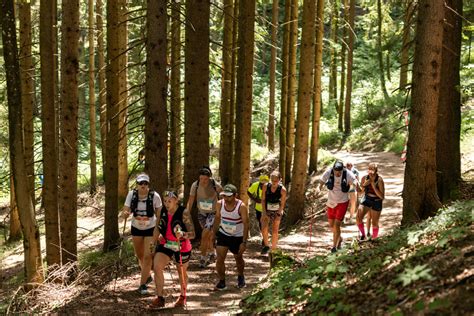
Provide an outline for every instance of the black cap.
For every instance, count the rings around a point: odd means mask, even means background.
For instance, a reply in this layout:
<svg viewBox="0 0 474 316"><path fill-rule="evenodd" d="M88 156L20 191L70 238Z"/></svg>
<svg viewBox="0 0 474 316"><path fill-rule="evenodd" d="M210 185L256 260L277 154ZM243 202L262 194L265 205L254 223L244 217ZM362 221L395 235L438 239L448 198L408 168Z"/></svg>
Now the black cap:
<svg viewBox="0 0 474 316"><path fill-rule="evenodd" d="M336 161L334 164L333 169L337 171L342 171L343 169L343 165L342 161Z"/></svg>

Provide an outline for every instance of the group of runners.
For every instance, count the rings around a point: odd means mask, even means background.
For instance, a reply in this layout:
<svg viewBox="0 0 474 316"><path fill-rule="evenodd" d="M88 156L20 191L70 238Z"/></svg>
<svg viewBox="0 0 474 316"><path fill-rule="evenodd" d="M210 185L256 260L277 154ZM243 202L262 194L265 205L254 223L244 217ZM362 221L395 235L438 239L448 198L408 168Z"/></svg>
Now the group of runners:
<svg viewBox="0 0 474 316"><path fill-rule="evenodd" d="M149 175L142 173L136 177L136 188L128 193L121 215L126 220L132 213L131 232L135 254L141 269L140 285L137 290L142 294L148 294L148 285L153 281L151 269L155 275L156 297L150 305L160 308L165 307L164 288L164 269L173 260L178 271L181 290L180 296L173 306L180 307L186 305L187 271L192 249L191 240L195 238L195 230L190 211L195 203L198 210L198 220L202 230L199 252L199 267L205 268L215 260L218 279L214 289L221 290L226 288L225 260L229 250L233 254L237 268L237 288L246 287L244 272L245 263L243 255L246 249L249 235L249 209L238 197L238 189L232 184L228 184L223 187L213 178L211 169L205 166L199 170L199 179L192 184L186 208L180 204L178 193L173 190L166 190L160 195L150 189ZM369 164L368 175L363 177L359 183L357 170L350 162L345 165L339 160L321 176L320 183L328 188L327 214L329 225L333 233L333 246L330 251L335 253L342 244L340 228L348 207L351 215L350 220L354 217L357 201L357 194L364 194L356 218L361 240L367 239L363 222L365 214L369 213L373 228L372 239L378 236L378 221L384 196L384 187L382 178L377 174L377 164ZM262 237L261 255L277 249L280 222L285 210L287 191L281 181L281 177L278 171L274 171L269 175L260 175L259 179L249 187L247 193L252 202ZM271 244L268 240L271 231Z"/></svg>

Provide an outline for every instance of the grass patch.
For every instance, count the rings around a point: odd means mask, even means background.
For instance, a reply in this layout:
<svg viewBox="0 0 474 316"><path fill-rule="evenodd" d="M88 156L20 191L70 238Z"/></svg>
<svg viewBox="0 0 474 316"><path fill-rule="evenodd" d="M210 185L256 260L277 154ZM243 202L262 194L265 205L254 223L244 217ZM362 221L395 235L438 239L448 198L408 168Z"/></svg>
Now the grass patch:
<svg viewBox="0 0 474 316"><path fill-rule="evenodd" d="M380 239L374 244L365 243L361 245L355 243L350 247L337 253L324 256L317 256L305 262L302 268L288 260L284 260L271 271L265 282L250 295L243 300L243 313L296 313L304 311L306 313L331 313L336 314L378 312L382 313L445 312L450 306L446 299L435 295L436 291L443 291L455 274L463 272L462 245L473 239L472 229L474 201L456 203L439 211L437 216L417 225L397 231ZM433 293L420 299L419 289L431 289Z"/></svg>

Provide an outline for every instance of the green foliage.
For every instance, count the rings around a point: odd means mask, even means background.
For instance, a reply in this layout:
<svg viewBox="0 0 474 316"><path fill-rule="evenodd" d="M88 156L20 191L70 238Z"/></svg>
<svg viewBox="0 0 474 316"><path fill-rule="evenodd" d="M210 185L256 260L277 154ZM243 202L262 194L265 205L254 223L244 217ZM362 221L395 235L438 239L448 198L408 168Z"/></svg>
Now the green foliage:
<svg viewBox="0 0 474 316"><path fill-rule="evenodd" d="M387 297L386 312L395 315L400 313L398 305L401 296L413 302L413 311L434 310L446 307L445 302L436 300L430 303L429 298L419 299L415 286L420 282L426 282L438 279L438 267L429 260L430 256L443 251L446 246L466 237L473 219L472 212L474 201L456 202L455 204L439 211L437 216L417 225L394 231L392 235L379 239L376 247L361 251L353 247L325 256L316 256L304 262L303 266L294 263L290 260L282 259L270 273L265 283L243 300L243 313L291 313L302 308L308 313L332 313L336 314L357 313L357 306L352 305L354 301L348 294L352 293L357 296L364 284L370 284L377 294ZM400 283L405 288L400 292Z"/></svg>
<svg viewBox="0 0 474 316"><path fill-rule="evenodd" d="M82 269L95 268L101 266L107 266L117 264L119 260L123 260L122 265L125 266L133 265L134 259L134 254L133 245L128 241L124 241L122 247L122 251L121 258L118 257L120 250L113 251L104 253L104 252L100 250L96 250L85 252L80 254L78 259L80 268Z"/></svg>

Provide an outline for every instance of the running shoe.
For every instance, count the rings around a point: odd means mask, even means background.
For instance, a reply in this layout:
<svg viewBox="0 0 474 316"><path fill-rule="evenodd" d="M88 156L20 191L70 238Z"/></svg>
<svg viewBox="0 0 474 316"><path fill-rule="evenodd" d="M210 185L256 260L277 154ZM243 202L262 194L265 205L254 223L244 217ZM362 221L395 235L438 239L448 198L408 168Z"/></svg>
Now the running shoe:
<svg viewBox="0 0 474 316"><path fill-rule="evenodd" d="M336 253L337 252L337 248L336 247L332 247L331 249L331 253Z"/></svg>
<svg viewBox="0 0 474 316"><path fill-rule="evenodd" d="M175 301L174 307L184 307L186 304L186 298L182 295L181 294L176 302Z"/></svg>
<svg viewBox="0 0 474 316"><path fill-rule="evenodd" d="M165 301L164 297L160 296L157 296L152 302L152 304L151 302L152 307L159 308L161 308L165 306Z"/></svg>
<svg viewBox="0 0 474 316"><path fill-rule="evenodd" d="M141 295L146 295L148 294L147 285L145 284L143 284L139 286L138 291Z"/></svg>
<svg viewBox="0 0 474 316"><path fill-rule="evenodd" d="M270 247L268 246L264 246L261 251L261 255L264 255L268 253L270 249Z"/></svg>
<svg viewBox="0 0 474 316"><path fill-rule="evenodd" d="M364 241L366 238L366 236L365 235L361 235L359 239L360 241Z"/></svg>
<svg viewBox="0 0 474 316"><path fill-rule="evenodd" d="M218 290L222 290L226 289L226 287L225 280L221 280L216 284L215 289Z"/></svg>
<svg viewBox="0 0 474 316"><path fill-rule="evenodd" d="M238 288L244 288L246 286L245 277L243 275L239 275L238 278Z"/></svg>

